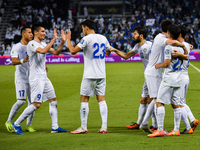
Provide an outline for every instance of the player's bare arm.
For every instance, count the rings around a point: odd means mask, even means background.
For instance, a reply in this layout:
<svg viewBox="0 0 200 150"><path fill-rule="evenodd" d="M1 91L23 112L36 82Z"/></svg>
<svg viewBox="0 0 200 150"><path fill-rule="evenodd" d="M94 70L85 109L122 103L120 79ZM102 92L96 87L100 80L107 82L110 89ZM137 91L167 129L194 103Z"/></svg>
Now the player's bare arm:
<svg viewBox="0 0 200 150"><path fill-rule="evenodd" d="M178 50L172 50L175 51L171 53L172 57L179 57L179 58L184 60L188 60L188 54L182 54L177 51Z"/></svg>
<svg viewBox="0 0 200 150"><path fill-rule="evenodd" d="M38 47L36 50L37 53L45 54L50 50L57 38L57 30L55 27L54 32L54 36L51 42L45 47L44 48Z"/></svg>
<svg viewBox="0 0 200 150"><path fill-rule="evenodd" d="M162 63L157 63L155 66L156 69L162 68L166 68L169 67L170 63L171 63L171 59L164 59L166 60Z"/></svg>
<svg viewBox="0 0 200 150"><path fill-rule="evenodd" d="M110 51L114 51L116 54L125 59L128 59L136 54L134 53L136 52L130 51L128 53L122 52L119 50L115 48L111 47Z"/></svg>
<svg viewBox="0 0 200 150"><path fill-rule="evenodd" d="M186 48L184 44L176 40L172 40L168 39L166 42L167 45L169 45L181 47L184 49L184 54L188 54L187 48Z"/></svg>
<svg viewBox="0 0 200 150"><path fill-rule="evenodd" d="M48 52L54 55L59 55L62 50L66 40L66 31L65 33L62 29L61 32L61 40L62 40L58 48L57 49L51 48L50 48ZM57 33L56 32L56 34L57 34Z"/></svg>
<svg viewBox="0 0 200 150"><path fill-rule="evenodd" d="M67 31L66 38L69 50L72 55L75 55L79 50L80 52L81 48L77 46L74 47L71 43L71 32L69 28Z"/></svg>
<svg viewBox="0 0 200 150"><path fill-rule="evenodd" d="M29 57L28 54L25 58L20 60L16 57L12 57L12 64L14 65L18 65L23 63L28 62Z"/></svg>

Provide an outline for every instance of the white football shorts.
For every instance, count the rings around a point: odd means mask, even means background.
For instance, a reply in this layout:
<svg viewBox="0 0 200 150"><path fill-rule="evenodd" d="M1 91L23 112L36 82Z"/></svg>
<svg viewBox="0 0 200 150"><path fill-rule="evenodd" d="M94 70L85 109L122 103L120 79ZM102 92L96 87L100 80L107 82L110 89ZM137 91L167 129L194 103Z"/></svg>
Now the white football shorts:
<svg viewBox="0 0 200 150"><path fill-rule="evenodd" d="M158 90L162 80L162 77L157 77L146 75L145 74L145 79L147 84L148 90L148 91L150 98L156 98L158 94Z"/></svg>
<svg viewBox="0 0 200 150"><path fill-rule="evenodd" d="M30 82L31 92L31 101L32 103L35 102L41 103L42 101L44 102L53 98L56 98L55 91L53 86L50 80L47 78L45 81L41 80L37 80L33 82L32 81Z"/></svg>
<svg viewBox="0 0 200 150"><path fill-rule="evenodd" d="M148 89L147 84L145 79L145 81L142 89L142 93L141 95L142 97L146 97L150 94L148 94Z"/></svg>
<svg viewBox="0 0 200 150"><path fill-rule="evenodd" d="M158 102L165 104L169 104L180 105L181 100L180 97L180 87L173 87L165 85L162 82L159 88L157 99L157 103Z"/></svg>
<svg viewBox="0 0 200 150"><path fill-rule="evenodd" d="M105 78L99 79L93 79L85 78L83 77L81 85L80 94L86 96L90 96L91 98L94 94L97 95L104 96L105 94L106 83L106 79Z"/></svg>
<svg viewBox="0 0 200 150"><path fill-rule="evenodd" d="M180 93L181 101L181 105L182 105L186 103L186 96L189 85L189 80L187 79L182 79L181 82Z"/></svg>
<svg viewBox="0 0 200 150"><path fill-rule="evenodd" d="M26 95L29 101L30 99L30 88L29 83L27 83L22 81L18 81L15 83L16 95L17 99L26 99Z"/></svg>

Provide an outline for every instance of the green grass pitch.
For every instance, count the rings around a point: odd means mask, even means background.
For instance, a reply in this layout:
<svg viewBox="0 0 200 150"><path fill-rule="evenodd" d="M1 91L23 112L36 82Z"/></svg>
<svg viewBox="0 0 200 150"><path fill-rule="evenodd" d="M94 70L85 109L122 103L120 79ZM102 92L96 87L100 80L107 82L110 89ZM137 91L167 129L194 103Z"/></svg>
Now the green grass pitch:
<svg viewBox="0 0 200 150"><path fill-rule="evenodd" d="M25 134L26 135L19 135L7 132L4 124L8 116L10 110L16 99L14 80L14 76L15 66L0 66L0 93L1 97L0 104L0 150L24 149L33 150L63 150L67 149L74 150L112 150L149 149L159 150L184 149L191 149L193 150L200 149L200 126L198 126L192 135L182 135L179 137L169 137L165 136L160 138L151 138L147 137L147 134L139 130L132 130L126 129L126 125L128 125L132 122L137 120L138 110L142 87L144 82L144 78L143 63L106 63L107 83L105 98L108 106L108 134L101 134L97 133L101 126L101 120L98 103L95 96L90 98L89 105L88 128L88 134L77 135L73 135L69 133L50 134L51 125L51 121L49 113L49 106L48 102L42 103L41 107L36 111L32 126L33 125L38 132L33 133L29 133L25 131L26 120L22 124L22 128ZM54 86L58 102L58 118L59 126L70 131L74 130L80 126L80 116L79 112L80 106L80 88L83 72L83 64L60 64L58 65L48 65L49 69L48 76ZM192 67L189 67L190 83L187 98L187 103L190 107L195 117L200 120L200 73ZM171 130L173 129L173 111L170 105L166 105L166 112L164 125L166 129ZM19 111L14 120L15 121L25 108L27 105L27 101ZM200 62L193 62L191 63L200 69ZM181 122L180 132L185 129L183 122ZM148 124L151 125L151 118Z"/></svg>

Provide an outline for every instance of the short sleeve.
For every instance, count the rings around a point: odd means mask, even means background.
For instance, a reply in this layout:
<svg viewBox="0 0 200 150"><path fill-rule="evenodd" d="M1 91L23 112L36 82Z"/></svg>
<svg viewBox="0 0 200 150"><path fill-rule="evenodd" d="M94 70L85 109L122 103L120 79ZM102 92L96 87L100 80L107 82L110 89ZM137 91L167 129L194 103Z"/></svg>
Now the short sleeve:
<svg viewBox="0 0 200 150"><path fill-rule="evenodd" d="M32 52L36 52L36 49L40 46L36 44L37 43L32 42L30 43L29 44L29 48Z"/></svg>
<svg viewBox="0 0 200 150"><path fill-rule="evenodd" d="M18 57L19 53L18 55L18 51L17 46L14 45L11 50L11 54L10 54L12 58L14 57Z"/></svg>
<svg viewBox="0 0 200 150"><path fill-rule="evenodd" d="M134 53L138 53L138 52L139 47L137 43L133 48L132 50Z"/></svg>
<svg viewBox="0 0 200 150"><path fill-rule="evenodd" d="M170 46L168 45L167 45L164 50L165 59L171 59L171 54L172 50Z"/></svg>
<svg viewBox="0 0 200 150"><path fill-rule="evenodd" d="M86 47L87 46L87 42L85 37L83 37L77 45L79 47L82 49Z"/></svg>
<svg viewBox="0 0 200 150"><path fill-rule="evenodd" d="M107 39L105 39L106 41L105 49L106 51L110 50L111 47L110 44Z"/></svg>

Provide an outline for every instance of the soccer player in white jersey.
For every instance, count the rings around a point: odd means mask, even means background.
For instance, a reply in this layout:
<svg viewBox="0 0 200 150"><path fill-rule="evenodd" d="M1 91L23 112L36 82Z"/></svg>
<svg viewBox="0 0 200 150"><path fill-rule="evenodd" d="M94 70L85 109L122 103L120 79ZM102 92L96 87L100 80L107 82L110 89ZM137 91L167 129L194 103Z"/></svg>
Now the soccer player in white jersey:
<svg viewBox="0 0 200 150"><path fill-rule="evenodd" d="M143 27L138 26L134 28L133 39L134 37L134 43L137 43L132 50L131 50L127 53L121 52L121 51L116 49L112 49L112 51L113 51L121 57L125 59L128 59L138 53L142 61L144 66L144 71L148 63L150 49L151 49L152 42L146 41L147 33L147 29L146 29ZM126 127L130 129L139 129L139 127L142 122L144 116L146 112L148 102L151 102L152 99L149 98L147 85L145 81L143 86L139 109L138 114L138 118L137 122L127 126ZM157 127L156 119L157 118L153 117L152 122L152 129Z"/></svg>
<svg viewBox="0 0 200 150"><path fill-rule="evenodd" d="M172 56L175 57L179 57L183 59L183 63L181 73L181 95L180 93L181 99L181 106L180 106L182 111L181 118L183 121L186 127L186 129L180 134L192 134L196 127L198 126L199 122L194 116L189 107L186 103L186 96L189 85L189 77L188 72L189 62L189 58L188 56L190 53L190 45L186 42L185 42L184 38L185 36L188 32L187 28L183 26L180 26L181 32L181 33L178 39L181 42L185 45L188 51L188 55L187 55L188 60L186 60L182 54L178 52L173 53ZM188 117L190 118L191 124L189 124Z"/></svg>
<svg viewBox="0 0 200 150"><path fill-rule="evenodd" d="M151 133L151 131L148 126L148 121L154 111L155 113L154 107L156 110L155 104L157 97L158 90L162 79L162 68L157 69L156 70L155 65L160 62L162 63L164 60L163 58L164 54L163 54L165 46L168 45L178 46L183 47L186 52L187 52L186 47L181 43L176 40L168 39L167 38L167 31L168 27L173 23L169 20L163 20L161 23L161 32L163 33L159 33L155 38L152 44L152 45L149 57L149 61L145 70L145 77L147 84L148 89L150 98L152 98L155 100L152 100L147 109L147 113L145 115L142 123L139 127L147 132Z"/></svg>
<svg viewBox="0 0 200 150"><path fill-rule="evenodd" d="M167 45L164 50L164 55L165 61L162 63L157 63L155 66L156 69L163 68L165 68L164 74L159 88L158 95L156 103L157 107L157 112L156 114L158 126L158 130L156 130L151 134L147 135L150 137L162 137L165 135L164 130L163 127L164 123L165 109L164 105L167 104L171 104L173 109L174 109L174 129L170 132L166 134L168 136L180 136L179 128L180 126L181 114L180 101L181 103L180 94L181 78L180 78L182 63L183 61L177 57L178 58L173 58L170 54L174 51L172 50L176 50L180 53L184 54L184 50L182 48L174 46L168 45ZM168 29L167 34L168 34L168 38L171 39L175 40L179 37L181 30L178 26L174 25L170 25Z"/></svg>
<svg viewBox="0 0 200 150"><path fill-rule="evenodd" d="M9 132L14 132L13 128L11 127L13 119L22 105L25 103L26 97L27 96L28 105L31 105L30 92L29 79L28 81L29 73L29 67L27 51L27 46L28 42L32 40L33 36L32 32L30 27L24 27L21 29L21 33L22 37L21 41L13 46L11 52L12 64L15 65L16 69L15 74L15 83L17 100L15 104L12 107L7 120L5 124L6 127ZM31 126L34 114L34 111L27 119L27 125L26 123L27 128L26 129L30 132L35 132L34 128Z"/></svg>
<svg viewBox="0 0 200 150"><path fill-rule="evenodd" d="M38 109L41 105L42 101L44 102L48 100L49 102L49 112L51 117L52 125L51 133L62 132L66 132L68 131L63 129L58 126L58 121L57 102L55 92L53 86L51 82L48 78L46 72L45 66L46 60L46 53L48 52L55 55L59 55L63 47L66 40L64 31L61 31L61 38L62 40L59 47L56 50L52 48L52 46L56 40L57 38L57 32L56 34L57 29L54 29L54 36L51 42L47 45L47 44L41 41L45 39L45 29L43 25L39 23L37 23L32 26L32 31L34 36L34 40L30 41L28 44L27 48L27 52L29 56L30 72L29 78L29 82L31 89L31 100L32 104L26 108L16 121L12 124L16 133L19 134L24 134L22 131L21 127L21 123L32 113Z"/></svg>
<svg viewBox="0 0 200 150"><path fill-rule="evenodd" d="M107 39L103 35L97 34L95 33L94 28L95 30L95 25L93 21L91 20L86 20L81 23L83 32L85 36L80 41L77 46L73 47L70 40L71 40L71 32L72 31L68 30L67 35L67 41L71 54L75 54L82 49L83 49L84 55L84 70L80 93L81 97L80 99L81 101L80 115L81 119L81 127L80 127L76 130L70 132L73 134L87 133L88 132L87 127L87 119L89 111L89 106L88 104L89 98L95 94L99 104L100 112L102 120L102 124L101 129L97 132L102 133L107 133L107 118L108 110L104 95L105 95L106 82L105 63L105 53L109 55L111 47Z"/></svg>

